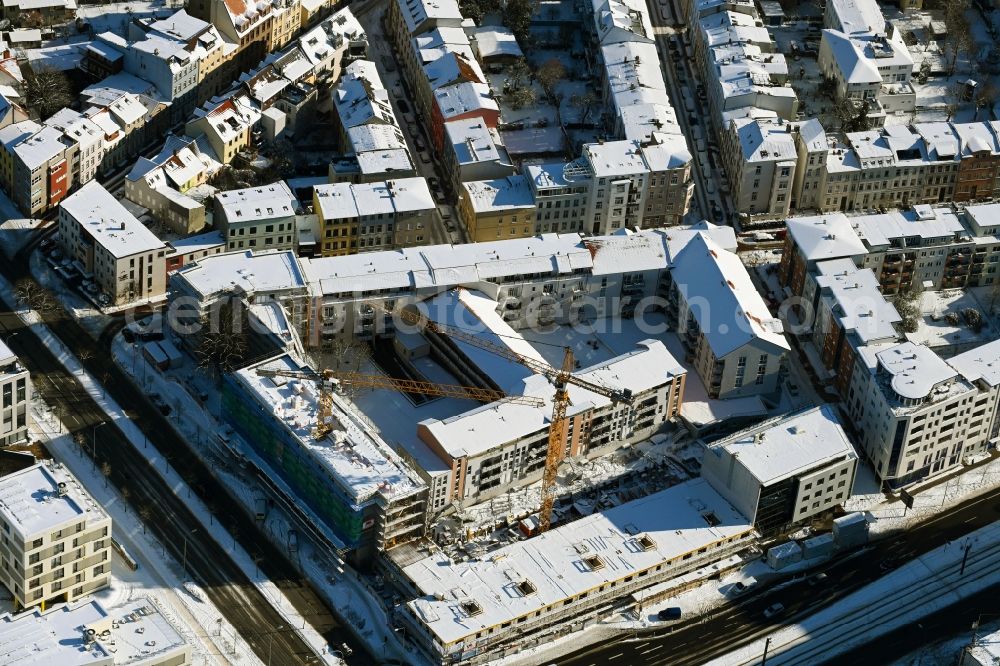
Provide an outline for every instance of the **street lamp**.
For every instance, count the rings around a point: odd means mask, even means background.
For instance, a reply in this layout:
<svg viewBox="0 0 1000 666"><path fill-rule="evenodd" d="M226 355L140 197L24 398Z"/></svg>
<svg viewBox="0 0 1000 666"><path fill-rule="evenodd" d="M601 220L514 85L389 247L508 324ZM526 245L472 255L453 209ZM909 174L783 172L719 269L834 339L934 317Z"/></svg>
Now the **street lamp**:
<svg viewBox="0 0 1000 666"><path fill-rule="evenodd" d="M96 432L98 428L102 426L107 425L107 421L102 421L99 423L94 425L92 431L92 457L94 465L96 466Z"/></svg>
<svg viewBox="0 0 1000 666"><path fill-rule="evenodd" d="M195 534L198 530L198 528L193 528L188 535L184 535L182 559L182 570L186 572L187 571L186 564L186 557L188 541L188 536Z"/></svg>

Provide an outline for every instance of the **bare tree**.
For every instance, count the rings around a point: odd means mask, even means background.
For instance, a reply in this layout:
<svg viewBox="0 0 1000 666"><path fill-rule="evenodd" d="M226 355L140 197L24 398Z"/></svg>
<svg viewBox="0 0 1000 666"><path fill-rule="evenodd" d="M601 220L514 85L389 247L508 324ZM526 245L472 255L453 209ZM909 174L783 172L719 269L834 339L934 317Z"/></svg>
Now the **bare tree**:
<svg viewBox="0 0 1000 666"><path fill-rule="evenodd" d="M40 286L37 282L29 278L22 278L15 283L15 298L19 304L40 313L45 313L53 311L57 308L57 304L55 300L51 295L49 291Z"/></svg>
<svg viewBox="0 0 1000 666"><path fill-rule="evenodd" d="M536 94L533 88L529 86L515 88L507 94L506 98L511 107L516 110L532 105L536 100Z"/></svg>
<svg viewBox="0 0 1000 666"><path fill-rule="evenodd" d="M36 68L26 67L24 73L24 83L25 103L29 110L38 117L45 120L57 111L72 104L74 100L71 84L63 72L50 67L42 67Z"/></svg>
<svg viewBox="0 0 1000 666"><path fill-rule="evenodd" d="M246 306L237 296L233 295L219 302L211 309L209 321L209 330L204 333L196 351L199 367L211 367L219 378L223 372L232 370L246 355L248 348L249 319Z"/></svg>
<svg viewBox="0 0 1000 666"><path fill-rule="evenodd" d="M143 503L138 509L139 516L142 522L143 534L147 533L146 532L146 525L152 517L152 510L148 504Z"/></svg>
<svg viewBox="0 0 1000 666"><path fill-rule="evenodd" d="M567 72L566 68L562 62L557 58L552 58L541 65L538 69L536 75L539 82L542 86L550 100L555 102L555 87L558 83L566 78Z"/></svg>
<svg viewBox="0 0 1000 666"><path fill-rule="evenodd" d="M128 508L129 502L131 498L131 491L128 486L123 486L120 491L124 501L124 509L127 514Z"/></svg>
<svg viewBox="0 0 1000 666"><path fill-rule="evenodd" d="M976 110L976 116L977 120L980 109L993 107L997 103L1000 93L1000 89L995 85L991 79L988 79L979 85L974 98L974 102Z"/></svg>
<svg viewBox="0 0 1000 666"><path fill-rule="evenodd" d="M108 486L108 480L112 472L112 468L109 462L105 461L101 463L100 470L105 479L104 486L106 489Z"/></svg>

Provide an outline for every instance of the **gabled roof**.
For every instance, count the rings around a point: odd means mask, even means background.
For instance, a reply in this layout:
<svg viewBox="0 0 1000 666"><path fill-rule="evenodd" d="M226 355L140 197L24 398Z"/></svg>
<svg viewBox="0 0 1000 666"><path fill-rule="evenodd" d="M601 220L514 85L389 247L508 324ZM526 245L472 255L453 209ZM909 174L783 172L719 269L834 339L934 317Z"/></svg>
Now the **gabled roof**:
<svg viewBox="0 0 1000 666"><path fill-rule="evenodd" d="M690 313L698 323L715 357L720 359L758 338L784 351L791 349L784 336L782 322L772 316L738 256L725 250L703 234L696 234L674 260L672 271L673 280L691 306Z"/></svg>

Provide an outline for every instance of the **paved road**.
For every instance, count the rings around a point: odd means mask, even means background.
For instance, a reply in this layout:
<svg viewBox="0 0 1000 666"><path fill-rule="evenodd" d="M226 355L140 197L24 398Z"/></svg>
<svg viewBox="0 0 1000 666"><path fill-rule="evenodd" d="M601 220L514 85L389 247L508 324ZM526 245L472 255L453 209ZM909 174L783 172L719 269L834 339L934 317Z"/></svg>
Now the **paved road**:
<svg viewBox="0 0 1000 666"><path fill-rule="evenodd" d="M556 664L595 666L610 664L617 666L668 664L672 666L693 666L705 663L753 640L764 637L778 628L813 613L881 576L879 564L886 560L901 562L958 538L1000 518L1000 489L958 505L898 536L878 542L853 557L843 558L814 570L824 572L829 576L820 588L810 587L802 580L779 590L763 589L704 618L695 618L655 632L587 648L560 658ZM890 637L894 650L888 650L881 639L871 646L872 651L897 656L940 637L950 635L961 622L949 617L956 609L946 609L924 623L925 631L893 632ZM763 618L763 609L776 602L782 603L787 610L782 617L769 620ZM978 613L997 612L998 598L986 596L976 608ZM837 663L887 663L880 659L867 658L851 662L838 659ZM866 651L858 649L854 655L867 655ZM967 601L959 607L971 607Z"/></svg>
<svg viewBox="0 0 1000 666"><path fill-rule="evenodd" d="M285 626L282 618L218 545L204 532L188 532L198 522L114 425L107 425L99 428L96 457L111 464L111 480L120 488L128 486L134 509L146 503L152 512L147 524L178 559L182 559L186 535L188 570L261 659L276 664L301 664L317 657L295 632ZM331 644L349 643L354 653L351 663L373 664L365 648L334 620L333 613L289 561L259 530L243 506L231 497L156 408L141 394L111 360L110 340L124 322L120 318L95 342L77 322L60 310L45 316L50 329L77 354L84 352L86 369L97 378L107 377L104 386L155 448L165 457L216 516L223 516L227 528L258 561L259 569L280 588L298 612ZM44 345L10 310L10 303L0 302L0 328L9 345L30 370L39 394L51 405L56 407L69 428L91 440L95 427L107 418L73 376L69 376ZM12 283L27 273L26 254L10 262L0 262L0 270Z"/></svg>

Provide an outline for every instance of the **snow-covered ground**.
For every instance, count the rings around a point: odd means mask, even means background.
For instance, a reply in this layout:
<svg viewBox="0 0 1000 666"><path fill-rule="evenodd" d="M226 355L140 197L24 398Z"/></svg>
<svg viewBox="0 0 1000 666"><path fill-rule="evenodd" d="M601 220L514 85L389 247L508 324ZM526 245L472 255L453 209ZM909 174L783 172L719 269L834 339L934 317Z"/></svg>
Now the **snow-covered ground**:
<svg viewBox="0 0 1000 666"><path fill-rule="evenodd" d="M113 359L147 391L158 393L173 409L171 416L175 421L175 427L187 438L189 443L214 470L217 477L237 499L251 511L256 511L260 499L271 496L251 474L244 470L218 444L217 433L228 431L227 427L213 416L219 411L218 392L207 373L196 367L188 357L165 374L148 364L139 349L118 336L113 343ZM331 607L339 610L349 622L355 634L375 654L395 656L408 663L410 645L402 644L393 630L389 614L368 582L354 571L333 552L312 542L299 520L276 503L268 509L261 528L279 548L286 549L290 541L289 532L295 531L298 545L297 556L293 560ZM282 598L277 602L282 613L295 614L291 604ZM196 396L205 392L210 398L203 406ZM254 573L254 563L246 556L250 574ZM299 617L293 626L303 626L303 620ZM269 598L278 598L270 592L265 592ZM276 484L281 485L276 475L272 475Z"/></svg>
<svg viewBox="0 0 1000 666"><path fill-rule="evenodd" d="M68 348L41 322L36 312L19 310L19 315L57 358L67 371L75 375L83 387L132 444L149 462L178 495L184 495L188 507L201 523L200 529L211 535L258 588L264 596L270 600L286 622L329 664L340 663L323 638L297 611L281 590L260 572L249 554L214 516L180 476L154 448L146 446L145 436L112 398L108 397L97 380L86 371ZM0 276L0 289L11 289L10 283Z"/></svg>
<svg viewBox="0 0 1000 666"><path fill-rule="evenodd" d="M184 591L185 577L179 563L167 554L165 548L152 534L148 534L136 514L128 511L117 489L109 485L90 460L82 456L79 447L43 403L37 401L33 409L32 436L46 443L46 447L56 460L63 463L111 516L113 523L113 535L140 566L133 572L116 553L113 562L111 587L94 595L107 607L115 606L136 598L149 596L160 602L161 608L169 609L168 615L193 650L195 664L261 663L245 641L225 619L207 596L196 599Z"/></svg>

